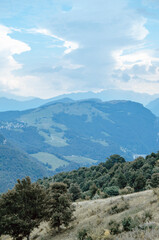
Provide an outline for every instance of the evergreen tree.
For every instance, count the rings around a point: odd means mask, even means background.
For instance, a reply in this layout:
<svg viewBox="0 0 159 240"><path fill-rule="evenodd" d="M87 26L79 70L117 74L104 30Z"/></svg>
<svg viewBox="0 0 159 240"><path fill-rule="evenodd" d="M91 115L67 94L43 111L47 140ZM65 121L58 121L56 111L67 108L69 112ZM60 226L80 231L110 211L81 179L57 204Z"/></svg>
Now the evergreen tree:
<svg viewBox="0 0 159 240"><path fill-rule="evenodd" d="M117 180L119 188L123 188L127 185L127 181L126 178L123 173L120 173Z"/></svg>
<svg viewBox="0 0 159 240"><path fill-rule="evenodd" d="M93 198L93 197L96 193L98 189L96 185L97 184L94 184L90 186L90 197Z"/></svg>
<svg viewBox="0 0 159 240"><path fill-rule="evenodd" d="M126 162L124 158L119 155L115 154L113 156L112 154L109 158L108 157L106 162L105 165L107 169L109 169L113 167L115 165L113 164L120 163L125 163Z"/></svg>
<svg viewBox="0 0 159 240"><path fill-rule="evenodd" d="M79 185L77 183L73 184L73 182L70 186L69 191L71 195L73 201L75 201L80 198L81 198L81 191Z"/></svg>
<svg viewBox="0 0 159 240"><path fill-rule="evenodd" d="M134 185L134 187L135 191L139 191L144 190L145 184L146 184L146 180L142 173L139 173L139 174L135 180Z"/></svg>
<svg viewBox="0 0 159 240"><path fill-rule="evenodd" d="M158 187L159 187L159 173L153 173L151 179L151 186L155 188Z"/></svg>
<svg viewBox="0 0 159 240"><path fill-rule="evenodd" d="M21 240L25 237L29 240L30 233L34 228L39 226L40 222L43 220L44 214L45 193L44 189L37 184L33 183L32 185L30 178L26 177L25 179L19 180L13 189L8 191L7 193L2 195L0 199L0 235L7 234L17 240Z"/></svg>
<svg viewBox="0 0 159 240"><path fill-rule="evenodd" d="M57 229L58 231L60 230L60 226L63 225L66 227L67 227L72 220L74 208L70 199L70 194L68 194L67 189L67 185L63 183L58 182L50 185L50 187L48 191L47 208L47 220L49 220L50 224L51 227Z"/></svg>

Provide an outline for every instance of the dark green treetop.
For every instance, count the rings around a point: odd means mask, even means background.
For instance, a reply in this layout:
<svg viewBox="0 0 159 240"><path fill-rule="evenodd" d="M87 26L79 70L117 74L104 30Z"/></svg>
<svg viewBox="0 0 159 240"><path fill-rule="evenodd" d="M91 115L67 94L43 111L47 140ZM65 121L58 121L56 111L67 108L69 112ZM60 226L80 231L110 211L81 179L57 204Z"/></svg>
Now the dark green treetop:
<svg viewBox="0 0 159 240"><path fill-rule="evenodd" d="M44 189L36 183L31 183L30 177L26 177L26 178L21 180L17 180L17 183L14 188L1 196L0 201L0 235L7 234L17 240L22 240L25 236L29 240L30 233L34 228L39 226L40 222L44 219L45 200L46 194Z"/></svg>
<svg viewBox="0 0 159 240"><path fill-rule="evenodd" d="M60 230L61 225L64 225L66 228L72 220L73 216L74 207L72 205L71 198L70 200L70 195L67 191L67 185L63 183L58 182L56 183L52 183L48 191L47 210L47 220L49 220L50 224L50 225L52 228Z"/></svg>

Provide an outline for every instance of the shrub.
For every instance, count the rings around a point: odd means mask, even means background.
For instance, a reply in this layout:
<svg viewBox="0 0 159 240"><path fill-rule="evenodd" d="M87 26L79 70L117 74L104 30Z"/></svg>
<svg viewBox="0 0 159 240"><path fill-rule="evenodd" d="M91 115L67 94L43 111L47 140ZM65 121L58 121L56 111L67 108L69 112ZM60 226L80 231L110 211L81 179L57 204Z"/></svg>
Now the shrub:
<svg viewBox="0 0 159 240"><path fill-rule="evenodd" d="M112 186L110 187L106 187L104 190L104 192L110 196L115 196L119 195L119 187L117 186Z"/></svg>
<svg viewBox="0 0 159 240"><path fill-rule="evenodd" d="M115 214L122 212L128 209L129 209L129 203L124 201L123 202L117 205L118 204L113 205L108 211L108 213L112 215Z"/></svg>
<svg viewBox="0 0 159 240"><path fill-rule="evenodd" d="M133 218L129 216L130 217L125 217L122 221L123 231L131 231L136 227L138 227L141 222L141 219L137 216L134 217L136 218Z"/></svg>
<svg viewBox="0 0 159 240"><path fill-rule="evenodd" d="M128 186L124 188L119 190L119 194L122 195L124 195L134 193L134 188L132 188L129 186Z"/></svg>
<svg viewBox="0 0 159 240"><path fill-rule="evenodd" d="M91 236L88 235L88 230L84 229L83 229L79 231L78 234L78 240L93 240Z"/></svg>
<svg viewBox="0 0 159 240"><path fill-rule="evenodd" d="M130 217L125 217L122 222L123 230L126 231L131 231L134 227L133 223L133 219Z"/></svg>
<svg viewBox="0 0 159 240"><path fill-rule="evenodd" d="M92 200L100 199L100 195L99 195L96 193L92 198Z"/></svg>
<svg viewBox="0 0 159 240"><path fill-rule="evenodd" d="M143 222L144 222L152 220L152 212L150 211L145 211L142 217Z"/></svg>
<svg viewBox="0 0 159 240"><path fill-rule="evenodd" d="M120 229L120 223L116 222L118 221L113 220L112 219L109 223L110 232L114 235L120 233L121 232Z"/></svg>

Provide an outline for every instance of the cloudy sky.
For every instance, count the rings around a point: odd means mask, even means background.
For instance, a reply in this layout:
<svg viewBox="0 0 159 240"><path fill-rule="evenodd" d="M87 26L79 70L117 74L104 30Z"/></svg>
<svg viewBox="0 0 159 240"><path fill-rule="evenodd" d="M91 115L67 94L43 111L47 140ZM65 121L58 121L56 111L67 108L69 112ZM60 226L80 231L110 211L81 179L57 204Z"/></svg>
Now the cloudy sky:
<svg viewBox="0 0 159 240"><path fill-rule="evenodd" d="M50 0L0 0L0 92L4 94L10 94L28 97L32 96L44 98L48 98L65 93L84 91L100 91L103 89L119 89L130 90L152 94L159 93L159 0Z"/></svg>

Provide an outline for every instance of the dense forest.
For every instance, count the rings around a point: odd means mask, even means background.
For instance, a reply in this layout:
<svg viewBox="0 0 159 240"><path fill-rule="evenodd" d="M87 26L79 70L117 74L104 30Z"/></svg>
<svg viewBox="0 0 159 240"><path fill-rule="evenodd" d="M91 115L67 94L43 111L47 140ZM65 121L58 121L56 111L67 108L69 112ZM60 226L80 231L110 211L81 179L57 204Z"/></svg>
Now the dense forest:
<svg viewBox="0 0 159 240"><path fill-rule="evenodd" d="M78 193L80 190L81 194L80 197L84 199L113 196L123 193L123 194L141 191L147 189L158 186L159 182L159 152L157 153L152 153L144 158L140 157L131 162L127 162L124 158L117 154L112 155L105 161L96 166L86 167L79 168L78 170L74 170L70 172L63 172L55 175L49 178L39 179L38 182L48 188L51 182L63 182L67 184L70 189L70 192L74 192L73 187Z"/></svg>

